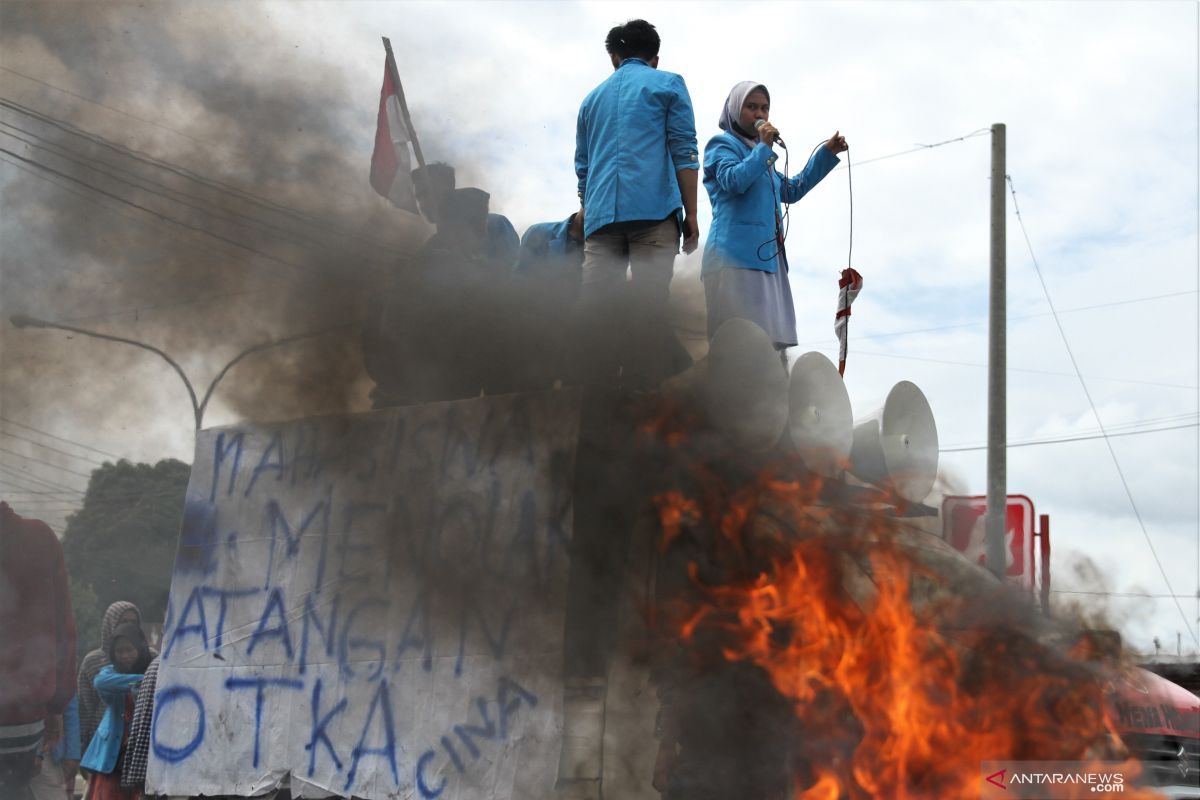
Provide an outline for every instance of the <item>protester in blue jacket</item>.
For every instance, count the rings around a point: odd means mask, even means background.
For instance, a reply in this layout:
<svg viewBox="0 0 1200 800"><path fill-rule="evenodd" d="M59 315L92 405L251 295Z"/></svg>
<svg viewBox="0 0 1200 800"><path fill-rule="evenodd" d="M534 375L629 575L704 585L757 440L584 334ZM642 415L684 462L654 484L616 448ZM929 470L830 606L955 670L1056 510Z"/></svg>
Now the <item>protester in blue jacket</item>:
<svg viewBox="0 0 1200 800"><path fill-rule="evenodd" d="M543 284L547 295L569 307L576 299L579 289L583 259L582 219L577 211L562 221L537 223L530 226L522 237L519 255L513 271L516 276Z"/></svg>
<svg viewBox="0 0 1200 800"><path fill-rule="evenodd" d="M663 377L667 359L651 356L670 349L664 320L674 260L682 232L684 253L695 251L699 234L696 212L696 189L699 166L693 110L683 77L657 69L660 39L653 25L643 20L633 20L610 30L605 45L615 72L586 96L577 118L575 163L585 239L579 314L583 328L581 341L591 344L583 358L594 363L597 381L605 383L624 366L624 382L651 386ZM631 270L631 281L626 288L626 272Z"/></svg>
<svg viewBox="0 0 1200 800"><path fill-rule="evenodd" d="M702 274L705 290L709 340L726 319L746 318L763 328L780 351L797 343L795 312L788 277L788 264L783 242L781 203L797 202L838 164L837 154L849 148L838 132L816 149L802 171L790 179L775 170L777 157L772 149L779 132L769 121L770 97L765 86L751 81L739 82L730 93L718 123L723 132L712 138L705 147L704 182L712 206L713 219L702 262Z"/></svg>
<svg viewBox="0 0 1200 800"><path fill-rule="evenodd" d="M136 800L140 795L140 790L120 786L121 759L126 747L128 723L132 720L136 689L153 657L140 626L124 622L113 631L109 655L111 662L98 673L94 681L95 688L106 707L104 715L81 761L81 766L93 773L90 779L85 800Z"/></svg>

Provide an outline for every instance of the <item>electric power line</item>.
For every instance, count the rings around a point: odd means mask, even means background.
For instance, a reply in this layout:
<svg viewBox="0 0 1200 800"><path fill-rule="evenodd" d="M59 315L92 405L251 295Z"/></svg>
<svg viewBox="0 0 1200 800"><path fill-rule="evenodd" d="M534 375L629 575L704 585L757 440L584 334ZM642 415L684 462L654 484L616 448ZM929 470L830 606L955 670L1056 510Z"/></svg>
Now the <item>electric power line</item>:
<svg viewBox="0 0 1200 800"><path fill-rule="evenodd" d="M85 139L95 144L118 154L234 196L250 204L291 217L307 225L323 228L332 233L357 243L367 243L393 255L399 254L394 245L368 235L336 225L297 209L251 193L232 184L202 175L183 166L114 142L64 120L48 115L4 97L0 96L0 106L43 123L76 137Z"/></svg>
<svg viewBox="0 0 1200 800"><path fill-rule="evenodd" d="M979 320L917 329L912 329L874 334L856 334L856 340L889 338L981 326L988 324L986 320ZM1101 303L1058 310L1059 314L1073 313L1116 306L1139 303L1198 294L1196 289L1168 293L1124 300ZM1008 314L1008 321L1033 319L1052 315L1050 311L1014 316ZM824 340L799 343L799 346L818 346L825 343Z"/></svg>
<svg viewBox="0 0 1200 800"><path fill-rule="evenodd" d="M33 475L26 471L0 462L0 473L6 473L13 476L21 478L28 482L39 484L47 488L83 492L83 490L77 490L64 484L52 481Z"/></svg>
<svg viewBox="0 0 1200 800"><path fill-rule="evenodd" d="M160 220L213 238L217 240L255 254L272 261L300 270L310 270L311 268L279 257L203 228L188 223L129 200L75 177L67 174L32 159L26 158L5 148L0 148L0 152L10 157L60 178L80 185L95 192L144 212Z"/></svg>
<svg viewBox="0 0 1200 800"><path fill-rule="evenodd" d="M90 473L83 473L46 461L15 451L0 447L0 453L16 456L27 460L34 463L38 463L47 466L90 480Z"/></svg>
<svg viewBox="0 0 1200 800"><path fill-rule="evenodd" d="M126 219L132 219L131 215L124 213L124 209L130 205L123 200L118 200L113 204L106 203L105 198L87 194L58 181L46 174L0 155L0 160L38 179L51 184L63 191L87 201L108 212ZM221 256L233 259L249 266L267 270L277 280L295 283L294 276L277 271L267 264L257 264L250 258L240 253L222 250L218 250ZM176 232L195 238L202 236L204 231L192 230L177 230ZM97 315L96 319L108 315ZM303 285L302 282L295 285Z"/></svg>
<svg viewBox="0 0 1200 800"><path fill-rule="evenodd" d="M62 93L121 115L159 128L181 136L195 143L208 147L214 147L214 145L195 138L183 132L154 121L140 117L131 113L99 102L92 99L10 68L0 66L1 70Z"/></svg>
<svg viewBox="0 0 1200 800"><path fill-rule="evenodd" d="M1157 553L1111 442L1077 362L1053 303L1046 283L1020 212L1014 185L1010 175L1006 175L1014 205L1014 212L1026 243L1034 267L1068 355L1093 414L1096 420L1121 482L1148 547L1170 594L1175 594L1169 578ZM1177 597L1173 600L1180 615L1197 645L1200 645L1200 635L1192 626Z"/></svg>
<svg viewBox="0 0 1200 800"><path fill-rule="evenodd" d="M1185 413L1161 417L1146 418L1120 423L1114 423L1106 427L1109 432L1119 430L1150 429L1157 425L1174 424L1197 420L1200 415L1194 412ZM1100 432L1099 428L1088 427L1075 429L1034 439L1022 440L1023 441L1036 441L1053 440L1064 437L1079 436L1085 436ZM953 447L963 447L974 446L974 442L968 443L954 443L946 446Z"/></svg>
<svg viewBox="0 0 1200 800"><path fill-rule="evenodd" d="M983 128L964 135L932 144L917 144L912 148L902 151L857 162L860 166L871 163L890 159L963 141L985 135L990 134L990 128ZM834 171L846 168L845 164L837 167Z"/></svg>
<svg viewBox="0 0 1200 800"><path fill-rule="evenodd" d="M48 432L0 415L0 422L6 423L47 437L64 443L71 444L80 448L86 450L120 460L122 456L81 443L77 441L56 435Z"/></svg>
<svg viewBox="0 0 1200 800"><path fill-rule="evenodd" d="M1166 599L1190 598L1194 595L1180 594L1161 594L1151 593L1129 592L1092 591L1082 590L1072 590L1050 589L1051 593L1059 594L1112 597Z"/></svg>
<svg viewBox="0 0 1200 800"><path fill-rule="evenodd" d="M87 504L105 505L143 499L152 499L171 496L186 492L186 486L152 491L138 489L112 492L105 492L101 490L93 490L86 498ZM57 505L74 502L76 498L63 498L43 497L28 500L30 502ZM83 496L76 499L81 503L86 502Z"/></svg>
<svg viewBox="0 0 1200 800"><path fill-rule="evenodd" d="M865 351L856 351L857 356L870 356L957 366L965 366L986 369L988 365L975 362L970 362L877 352ZM1182 389L1195 390L1196 386L1170 383L1106 377L1086 376L1092 380L1097 380L1138 385L1143 385ZM1029 368L1007 367L1007 372L1016 372L1064 377L1079 377L1073 373Z"/></svg>
<svg viewBox="0 0 1200 800"><path fill-rule="evenodd" d="M111 163L90 157L53 142L49 139L6 122L0 121L0 126L10 128L47 144L39 144L6 131L0 132L24 144L98 173L112 180L166 199L233 224L248 223L286 240L290 243L303 247L299 242L307 242L331 252L336 252L331 246L311 236L302 227L287 228L251 215L223 208L206 198L179 190ZM93 162L135 179L136 183L87 162ZM369 258L365 250L357 249L356 255Z"/></svg>
<svg viewBox="0 0 1200 800"><path fill-rule="evenodd" d="M32 495L66 495L70 494L81 495L85 492L81 490L48 490L42 491L37 484L30 481L24 481L19 478L0 475L0 483L7 484L14 488L5 490L13 494Z"/></svg>
<svg viewBox="0 0 1200 800"><path fill-rule="evenodd" d="M85 456L70 453L19 435L4 431L0 431L0 436L5 436L37 446L55 453L86 462L98 466L103 464L104 462Z"/></svg>
<svg viewBox="0 0 1200 800"><path fill-rule="evenodd" d="M1189 423L1185 424L1144 430L1120 432L1115 433L1109 432L1102 434L1051 439L1033 440L1006 444L1006 449L1086 441L1109 438L1141 435L1192 428L1196 428L1200 423ZM988 449L986 444L979 446L970 446L939 449L940 453L979 451Z"/></svg>

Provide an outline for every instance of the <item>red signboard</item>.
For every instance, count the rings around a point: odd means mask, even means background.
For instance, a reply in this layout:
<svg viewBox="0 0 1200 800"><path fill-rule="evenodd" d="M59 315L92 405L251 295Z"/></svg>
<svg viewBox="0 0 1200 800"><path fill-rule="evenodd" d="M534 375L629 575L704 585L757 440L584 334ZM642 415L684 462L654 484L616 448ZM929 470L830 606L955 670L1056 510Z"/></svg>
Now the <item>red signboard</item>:
<svg viewBox="0 0 1200 800"><path fill-rule="evenodd" d="M1035 514L1032 500L1025 495L1008 495L1005 534L1006 579L1031 589L1034 587L1034 528ZM942 507L943 537L951 545L979 564L986 566L986 541L985 530L986 496L945 496Z"/></svg>

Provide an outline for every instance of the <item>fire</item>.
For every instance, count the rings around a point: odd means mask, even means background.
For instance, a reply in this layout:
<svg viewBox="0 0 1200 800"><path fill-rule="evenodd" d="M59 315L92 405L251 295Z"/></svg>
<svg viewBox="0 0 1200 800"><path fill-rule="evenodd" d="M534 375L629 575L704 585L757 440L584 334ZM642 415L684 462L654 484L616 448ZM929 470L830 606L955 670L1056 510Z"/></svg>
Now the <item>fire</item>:
<svg viewBox="0 0 1200 800"><path fill-rule="evenodd" d="M1126 756L1104 708L1105 676L1093 665L1068 654L1031 610L996 584L980 583L974 595L965 593L915 554L912 531L890 510L820 502L824 487L793 464L776 463L754 472L736 466L725 471L713 460L686 464L675 487L656 496L664 569L670 570L671 553L680 552L687 578L676 582L677 591L661 598L659 610L678 651L676 670L692 674L726 669L732 677L751 664L765 674L781 705L792 708L796 732L787 745L794 797L808 800L851 798L978 798L983 761L1120 761ZM1145 798L1160 796L1128 785L1122 796ZM1124 765L1136 774L1136 761Z"/></svg>

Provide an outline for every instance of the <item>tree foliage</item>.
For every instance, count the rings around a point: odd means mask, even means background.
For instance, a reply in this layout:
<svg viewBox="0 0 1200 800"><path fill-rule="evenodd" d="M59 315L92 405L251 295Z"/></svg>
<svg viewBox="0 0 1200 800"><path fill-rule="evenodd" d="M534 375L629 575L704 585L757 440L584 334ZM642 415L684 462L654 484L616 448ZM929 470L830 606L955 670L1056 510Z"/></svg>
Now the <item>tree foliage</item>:
<svg viewBox="0 0 1200 800"><path fill-rule="evenodd" d="M125 599L139 605L145 624L161 623L164 616L191 466L168 458L153 465L122 460L99 467L91 475L82 508L70 517L62 541L73 591L72 598L82 647L91 648L99 645L100 618L112 602Z"/></svg>

